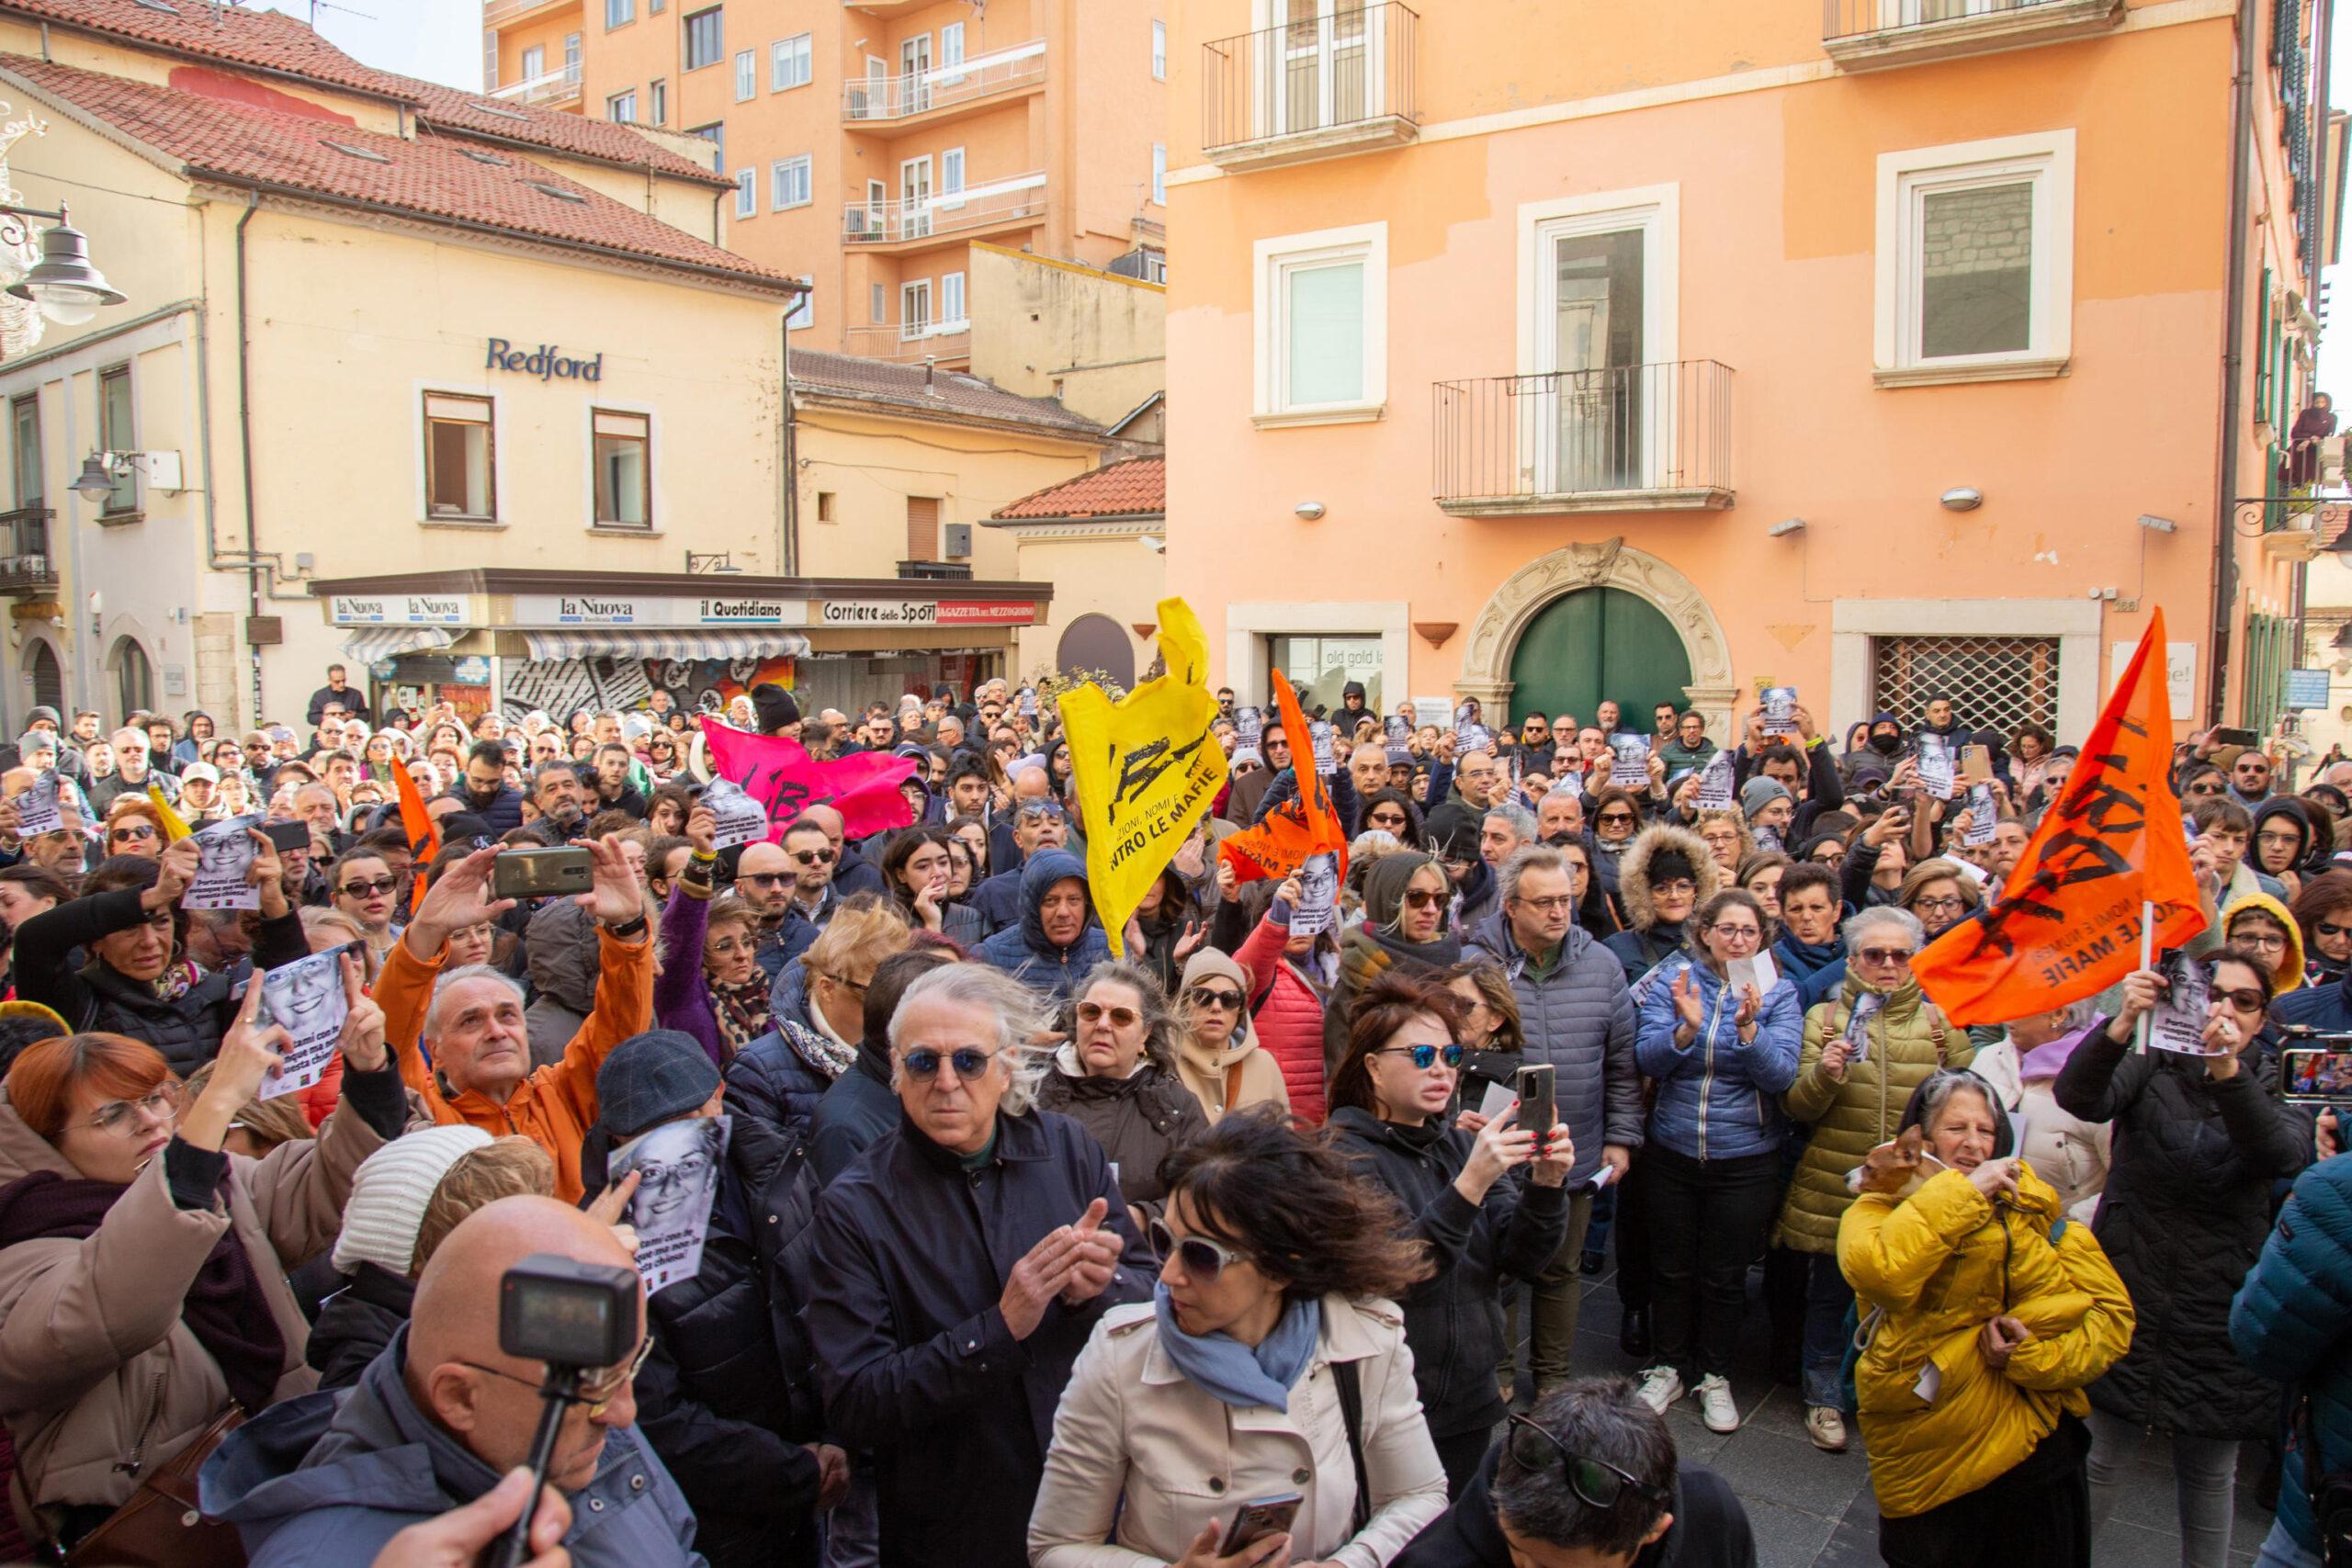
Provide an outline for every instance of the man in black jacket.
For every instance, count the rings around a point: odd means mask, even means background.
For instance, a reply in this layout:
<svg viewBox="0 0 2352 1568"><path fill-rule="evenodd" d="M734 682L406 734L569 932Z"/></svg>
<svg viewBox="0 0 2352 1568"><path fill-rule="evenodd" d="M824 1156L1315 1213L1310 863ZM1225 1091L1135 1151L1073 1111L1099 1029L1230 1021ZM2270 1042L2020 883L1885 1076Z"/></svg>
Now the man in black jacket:
<svg viewBox="0 0 2352 1568"><path fill-rule="evenodd" d="M1630 1379L1574 1382L1552 1393L1527 1416L1515 1416L1458 1501L1395 1559L1394 1568L1513 1568L1519 1564L1574 1563L1597 1568L1753 1568L1758 1560L1750 1525L1731 1486L1707 1469L1679 1466L1668 1422L1639 1400Z"/></svg>
<svg viewBox="0 0 2352 1568"><path fill-rule="evenodd" d="M314 727L321 723L329 705L339 705L348 716L372 721L372 716L365 694L348 685L345 667L339 663L329 666L326 672L327 683L311 695L307 706L307 722Z"/></svg>
<svg viewBox="0 0 2352 1568"><path fill-rule="evenodd" d="M461 802L463 811L481 819L491 837L500 837L522 825L523 794L505 783L506 751L503 741L485 739L475 742L469 750L462 776L449 791L450 797Z"/></svg>

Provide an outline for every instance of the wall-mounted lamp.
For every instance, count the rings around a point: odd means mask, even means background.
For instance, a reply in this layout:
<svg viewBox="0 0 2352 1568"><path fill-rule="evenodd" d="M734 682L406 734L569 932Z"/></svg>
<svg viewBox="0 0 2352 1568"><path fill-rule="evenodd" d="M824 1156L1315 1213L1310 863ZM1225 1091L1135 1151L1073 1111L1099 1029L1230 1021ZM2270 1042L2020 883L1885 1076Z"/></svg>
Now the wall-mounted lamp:
<svg viewBox="0 0 2352 1568"><path fill-rule="evenodd" d="M70 487L75 493L90 500L100 500L111 494L116 481L104 454L93 453L86 457L79 475Z"/></svg>
<svg viewBox="0 0 2352 1568"><path fill-rule="evenodd" d="M1295 513L1301 521L1313 522L1322 519L1326 514L1327 510L1323 502L1313 501L1299 502L1294 509Z"/></svg>
<svg viewBox="0 0 2352 1568"><path fill-rule="evenodd" d="M1969 487L1955 487L1945 491L1939 498L1940 504L1950 510L1960 512L1974 510L1982 504L1984 499L1980 491Z"/></svg>
<svg viewBox="0 0 2352 1568"><path fill-rule="evenodd" d="M1166 547L1165 537L1146 536L1139 538L1139 542L1146 550L1156 555L1164 554Z"/></svg>
<svg viewBox="0 0 2352 1568"><path fill-rule="evenodd" d="M1801 517L1790 517L1774 524L1767 529L1769 537L1783 537L1804 531L1807 525L1805 520Z"/></svg>
<svg viewBox="0 0 2352 1568"><path fill-rule="evenodd" d="M2138 526L2149 531L2163 534L2171 534L2177 531L2177 524L2172 519L2143 513L2137 518Z"/></svg>

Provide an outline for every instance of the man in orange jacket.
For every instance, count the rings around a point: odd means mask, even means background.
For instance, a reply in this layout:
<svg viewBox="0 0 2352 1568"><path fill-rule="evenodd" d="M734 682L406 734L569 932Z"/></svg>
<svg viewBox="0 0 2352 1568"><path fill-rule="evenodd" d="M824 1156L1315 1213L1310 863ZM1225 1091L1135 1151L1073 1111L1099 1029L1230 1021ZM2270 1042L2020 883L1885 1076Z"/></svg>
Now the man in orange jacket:
<svg viewBox="0 0 2352 1568"><path fill-rule="evenodd" d="M515 901L490 898L488 884L500 847L486 848L450 866L435 881L388 958L374 990L407 1087L418 1094L435 1123L473 1125L496 1135L519 1134L547 1148L556 1163L556 1198L574 1203L583 1195L579 1156L582 1139L598 1116L596 1072L614 1046L650 1027L654 964L642 890L616 839L574 841L594 855L593 891L575 897L597 920L599 973L593 1008L559 1062L531 1071L522 987L503 973L479 964L442 973L447 937L454 931L499 917Z"/></svg>

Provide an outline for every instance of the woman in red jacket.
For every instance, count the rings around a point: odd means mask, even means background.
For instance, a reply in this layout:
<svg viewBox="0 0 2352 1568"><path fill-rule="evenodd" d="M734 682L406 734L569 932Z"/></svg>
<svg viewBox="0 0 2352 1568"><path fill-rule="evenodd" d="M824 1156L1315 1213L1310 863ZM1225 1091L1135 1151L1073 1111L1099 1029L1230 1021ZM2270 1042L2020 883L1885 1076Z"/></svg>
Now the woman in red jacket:
<svg viewBox="0 0 2352 1568"><path fill-rule="evenodd" d="M1239 890L1238 903L1250 932L1234 954L1251 984L1247 1001L1259 1043L1280 1066L1294 1113L1307 1127L1323 1123L1327 1104L1323 1048L1324 1002L1314 973L1332 942L1329 932L1294 933L1290 923L1302 890L1294 877L1275 886L1261 882ZM1228 899L1235 897L1230 864L1219 863L1219 885Z"/></svg>

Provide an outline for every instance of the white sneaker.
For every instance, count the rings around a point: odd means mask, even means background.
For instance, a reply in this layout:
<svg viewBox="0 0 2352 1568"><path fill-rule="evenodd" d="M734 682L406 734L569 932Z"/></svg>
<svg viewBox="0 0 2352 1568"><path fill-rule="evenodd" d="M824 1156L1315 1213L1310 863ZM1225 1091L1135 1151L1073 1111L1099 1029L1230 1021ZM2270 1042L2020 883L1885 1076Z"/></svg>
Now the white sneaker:
<svg viewBox="0 0 2352 1568"><path fill-rule="evenodd" d="M1684 1393L1683 1385L1676 1370L1672 1366L1659 1365L1645 1370L1636 1395L1655 1411L1661 1415Z"/></svg>
<svg viewBox="0 0 2352 1568"><path fill-rule="evenodd" d="M1815 1406L1807 1410L1806 1424L1808 1434L1816 1448L1830 1452L1844 1452L1848 1446L1848 1437L1841 1412L1833 1407Z"/></svg>
<svg viewBox="0 0 2352 1568"><path fill-rule="evenodd" d="M1726 1434L1737 1431L1742 1421L1727 1382L1722 1375L1710 1375L1702 1379L1694 1393L1701 1405L1703 1422L1711 1431Z"/></svg>

